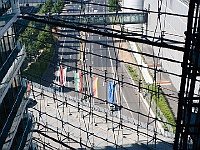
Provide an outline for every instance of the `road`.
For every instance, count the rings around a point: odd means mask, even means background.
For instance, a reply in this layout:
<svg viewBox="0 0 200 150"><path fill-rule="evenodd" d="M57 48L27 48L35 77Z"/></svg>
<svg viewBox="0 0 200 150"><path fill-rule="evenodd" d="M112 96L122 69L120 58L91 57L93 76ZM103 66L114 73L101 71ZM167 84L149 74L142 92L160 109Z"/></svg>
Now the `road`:
<svg viewBox="0 0 200 150"><path fill-rule="evenodd" d="M107 94L108 88L107 81L115 82L116 86L115 95L115 102L118 106L122 106L132 110L136 112L141 112L147 115L149 111L147 110L138 94L138 89L134 88L134 87L127 84L123 84L123 88L122 85L115 81L111 79L113 79L121 81L123 75L123 81L127 83L133 83L124 66L120 63L110 59L109 58L118 59L119 59L118 52L118 51L119 50L108 47L104 47L104 46L92 43L86 43L85 52L86 50L86 65L89 71L89 66L91 66L93 72L94 72L100 75L105 76L105 69L107 72L107 78L105 83L105 78L102 78L98 76L98 98L102 99L103 100L107 100L108 98ZM86 35L86 39L93 41L97 41L106 44L114 46L116 44L115 43L114 39L91 33L87 33ZM122 108L121 113L126 116L133 117L141 121L146 122L148 121L148 118L142 116L138 116L138 114L133 112L128 111ZM86 10L89 12L105 12L106 8L104 7L93 5L88 5ZM104 103L100 102L98 99L94 99L94 103L95 103L102 106L102 107L106 107L110 107ZM88 81L92 82L92 78L96 77L97 77L97 75L93 75L92 77L90 75ZM94 1L92 2L100 3L104 4L105 2L102 0L97 0L99 1ZM111 28L111 26L106 26L107 28ZM97 56L95 55L100 55L101 57ZM91 82L90 85L92 85Z"/></svg>
<svg viewBox="0 0 200 150"><path fill-rule="evenodd" d="M67 28L60 28L59 32L65 35L66 36L60 36L58 40L58 46L59 44L57 58L58 56L57 63L57 67L56 69L54 83L60 85L60 81L59 77L60 67L62 67L66 72L66 80L61 88L59 88L59 91L62 91L69 94L69 95L77 97L77 93L74 92L75 88L74 87L74 71L77 71L77 69L76 69L79 62L80 56L79 57L80 45L80 40L76 39L75 38L80 36L80 32L76 30ZM70 4L65 6L64 10L66 10L68 11L63 13L75 13L80 12L80 5L76 4Z"/></svg>
<svg viewBox="0 0 200 150"><path fill-rule="evenodd" d="M98 44L90 43L86 43L83 51L85 51L85 60L86 62L82 69L89 71L91 66L92 71L99 75L93 75L85 74L83 77L83 86L87 91L89 95L93 92L92 81L94 77L98 77L98 99L94 98L91 100L96 104L105 107L110 108L110 105L102 102L99 99L106 100L108 99L107 93L108 89L108 81L114 82L116 84L115 93L115 104L121 107L114 108L116 112L117 111L129 117L132 117L140 121L145 122L152 121L145 117L134 112L142 112L142 114L149 115L149 112L144 105L143 100L139 96L138 89L132 86L124 83L130 83L134 84L130 76L127 72L124 65L114 60L108 59L110 58L119 59L118 50L108 47L103 46ZM81 94L74 93L74 78L73 71L76 71L76 67L80 64L80 52L79 54L80 46L80 41L73 38L65 37L60 37L59 42L61 47L58 50L58 56L59 60L57 64L62 63L67 66L67 74L66 87L63 86L62 91L67 92L70 96L82 97ZM98 41L113 46L115 43L114 39L106 37L91 33L86 33L84 38L93 41ZM105 6L90 5L86 4L85 10L88 12L103 12L107 11ZM79 37L80 32L72 29L62 28L60 32L69 36ZM72 3L65 6L65 9L69 11L66 13L76 12L80 12L80 5ZM97 0L92 2L100 3L104 4L105 2L102 0ZM107 78L101 78L100 75L105 76L105 69ZM119 82L115 81L121 81L123 76L123 85ZM127 108L134 111L131 112L123 108ZM58 74L55 80L58 81ZM112 26L105 26L110 28ZM95 55L100 55L100 57ZM59 68L56 70L59 71Z"/></svg>

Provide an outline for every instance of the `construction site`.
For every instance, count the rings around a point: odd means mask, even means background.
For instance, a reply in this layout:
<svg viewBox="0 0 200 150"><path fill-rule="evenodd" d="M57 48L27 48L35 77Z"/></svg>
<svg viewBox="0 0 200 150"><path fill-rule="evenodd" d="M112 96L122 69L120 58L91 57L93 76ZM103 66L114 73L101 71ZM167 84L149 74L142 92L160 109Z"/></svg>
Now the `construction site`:
<svg viewBox="0 0 200 150"><path fill-rule="evenodd" d="M58 0L0 0L0 7L0 77L1 81L0 88L0 149L10 150L69 149L101 149L110 150L114 149L143 150L149 149L158 150L162 149L169 150L196 150L200 149L199 92L200 75L199 32L199 0L193 0Z"/></svg>

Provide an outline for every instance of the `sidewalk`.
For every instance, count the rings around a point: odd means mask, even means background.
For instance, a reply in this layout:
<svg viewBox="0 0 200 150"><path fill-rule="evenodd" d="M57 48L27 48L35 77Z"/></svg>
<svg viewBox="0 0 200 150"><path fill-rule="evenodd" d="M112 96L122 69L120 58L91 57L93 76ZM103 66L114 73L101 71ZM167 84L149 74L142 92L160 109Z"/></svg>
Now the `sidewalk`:
<svg viewBox="0 0 200 150"><path fill-rule="evenodd" d="M30 97L35 99L38 103L34 107L29 109L33 112L37 125L35 129L48 135L49 136L62 141L74 148L78 149L85 148L84 145L86 145L95 149L116 149L116 145L120 149L131 149L144 150L148 148L151 149L155 148L155 141L150 139L154 136L154 132L143 129L134 124L127 121L122 120L123 129L119 126L120 122L120 119L116 117L111 113L107 115L103 112L97 110L92 107L92 111L93 115L90 114L90 105L86 106L78 103L68 98L63 97L58 94L54 95L54 93L50 92L43 87L44 91L43 96L40 95L41 89L34 86L34 95L33 90ZM173 138L164 137L164 136L157 134L156 148L159 149L166 148L164 149L168 150L172 149ZM42 136L35 131L33 134L34 139L37 139L45 143L58 148L58 147L62 146L57 142L53 141L48 138L39 138ZM147 132L150 137L145 136ZM52 97L56 96L57 101ZM37 146L42 146L39 142ZM123 148L119 147L123 145Z"/></svg>
<svg viewBox="0 0 200 150"><path fill-rule="evenodd" d="M161 72L163 73L159 73L159 77L157 77L156 82L160 85L163 92L170 96L165 97L172 112L176 121L177 116L178 102L178 93L177 91L171 82L171 81L168 74ZM126 62L129 62L133 63L147 67L152 68L154 67L154 61L152 57L148 57L143 55L141 56L140 54L132 53L124 51L119 51L119 56L121 61L122 60ZM141 71L142 73L146 83L152 84L153 83L153 79L154 71L150 69L144 68L143 67ZM138 52L138 50L136 45L134 42L130 42L126 41L128 42L121 42L121 47ZM153 55L152 54L150 50L152 49L152 46L140 43L138 43L138 46L143 48L142 49L141 52ZM160 65L161 64L157 64L158 69L162 69ZM121 28L119 26L115 26L115 29L120 30L119 28ZM137 67L133 65L132 67L134 68L138 68Z"/></svg>

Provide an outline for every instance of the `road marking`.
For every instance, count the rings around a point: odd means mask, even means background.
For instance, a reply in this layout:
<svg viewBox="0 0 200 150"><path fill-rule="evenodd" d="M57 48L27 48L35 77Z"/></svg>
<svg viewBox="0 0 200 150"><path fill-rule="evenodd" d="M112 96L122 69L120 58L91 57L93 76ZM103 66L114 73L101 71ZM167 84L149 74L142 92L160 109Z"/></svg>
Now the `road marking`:
<svg viewBox="0 0 200 150"><path fill-rule="evenodd" d="M103 82L103 87L104 85L104 80Z"/></svg>
<svg viewBox="0 0 200 150"><path fill-rule="evenodd" d="M161 81L156 83L159 85L171 85L171 82L169 81Z"/></svg>
<svg viewBox="0 0 200 150"><path fill-rule="evenodd" d="M70 55L70 60L72 56L73 55Z"/></svg>
<svg viewBox="0 0 200 150"><path fill-rule="evenodd" d="M111 63L112 68L111 66L112 69L113 74L112 75L114 80L115 74L113 67L113 64L111 60L112 59L109 59ZM117 93L115 89L116 100L117 98L117 105L119 100ZM109 58L111 58L111 56L110 51L108 46ZM120 117L120 111L118 112L119 114ZM117 88L116 86L115 88Z"/></svg>
<svg viewBox="0 0 200 150"><path fill-rule="evenodd" d="M93 61L92 59L92 63L93 65Z"/></svg>
<svg viewBox="0 0 200 150"><path fill-rule="evenodd" d="M143 106L145 107L147 111L150 111L151 116L155 118L155 115L151 108L151 106L150 108L146 100L146 98L145 100L140 92L138 92L139 94L139 96L144 104ZM134 85L136 85L133 79L123 64L122 67L123 65L123 70L125 70L125 71L129 77L129 81L130 79L132 83ZM160 122L156 122L159 124L157 124L158 128L163 129L161 123ZM127 104L127 101L126 102Z"/></svg>

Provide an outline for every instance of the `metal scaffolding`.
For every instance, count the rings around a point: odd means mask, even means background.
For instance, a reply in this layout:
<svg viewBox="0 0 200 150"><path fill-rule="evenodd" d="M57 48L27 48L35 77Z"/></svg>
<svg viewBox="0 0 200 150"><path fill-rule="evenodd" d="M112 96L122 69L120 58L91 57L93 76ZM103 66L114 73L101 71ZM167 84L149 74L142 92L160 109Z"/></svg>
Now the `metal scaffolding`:
<svg viewBox="0 0 200 150"><path fill-rule="evenodd" d="M200 149L200 114L199 95L195 95L194 91L197 86L197 79L199 76L199 69L200 65L199 60L200 37L199 14L199 1L191 0L189 5L188 22L186 36L185 48L183 61L182 68L182 75L180 91L179 96L178 113L176 129L176 134L175 138L174 149L192 149L197 150L195 149Z"/></svg>

